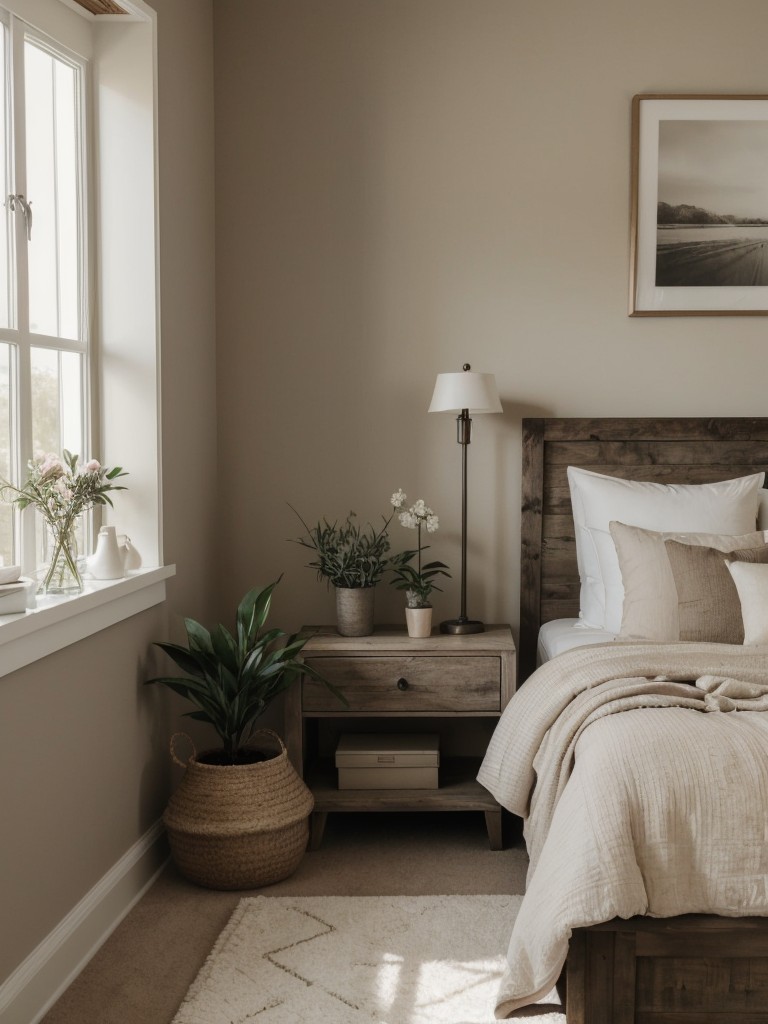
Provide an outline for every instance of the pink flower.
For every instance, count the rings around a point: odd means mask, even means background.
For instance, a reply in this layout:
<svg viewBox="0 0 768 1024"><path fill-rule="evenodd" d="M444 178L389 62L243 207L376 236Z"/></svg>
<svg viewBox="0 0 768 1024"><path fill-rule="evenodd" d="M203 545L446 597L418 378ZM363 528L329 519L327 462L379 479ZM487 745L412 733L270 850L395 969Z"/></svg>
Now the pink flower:
<svg viewBox="0 0 768 1024"><path fill-rule="evenodd" d="M59 478L54 486L55 490L59 493L64 501L70 501L73 496L73 492L64 478Z"/></svg>
<svg viewBox="0 0 768 1024"><path fill-rule="evenodd" d="M101 467L100 463L97 460L93 459L88 461L83 468L85 472L95 473L100 471Z"/></svg>
<svg viewBox="0 0 768 1024"><path fill-rule="evenodd" d="M61 477L64 473L64 468L60 459L57 455L50 453L45 456L39 470L41 479L55 479Z"/></svg>

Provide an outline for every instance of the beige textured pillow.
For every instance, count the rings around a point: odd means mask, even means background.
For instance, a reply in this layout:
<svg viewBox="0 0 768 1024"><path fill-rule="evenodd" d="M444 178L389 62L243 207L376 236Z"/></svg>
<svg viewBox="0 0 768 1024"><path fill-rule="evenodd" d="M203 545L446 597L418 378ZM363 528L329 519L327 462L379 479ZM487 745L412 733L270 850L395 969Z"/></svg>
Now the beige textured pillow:
<svg viewBox="0 0 768 1024"><path fill-rule="evenodd" d="M624 600L620 636L663 641L679 640L678 595L664 544L667 539L691 545L701 545L729 551L760 546L768 542L768 534L760 531L736 536L710 533L661 533L613 521L608 525L618 558L624 590Z"/></svg>
<svg viewBox="0 0 768 1024"><path fill-rule="evenodd" d="M678 596L679 640L737 644L744 644L744 628L739 594L729 569L729 563L744 562L768 564L768 545L725 552L716 548L685 544L669 539L665 544Z"/></svg>
<svg viewBox="0 0 768 1024"><path fill-rule="evenodd" d="M744 629L744 645L768 644L768 565L750 564L739 562L732 562L727 564L739 596Z"/></svg>

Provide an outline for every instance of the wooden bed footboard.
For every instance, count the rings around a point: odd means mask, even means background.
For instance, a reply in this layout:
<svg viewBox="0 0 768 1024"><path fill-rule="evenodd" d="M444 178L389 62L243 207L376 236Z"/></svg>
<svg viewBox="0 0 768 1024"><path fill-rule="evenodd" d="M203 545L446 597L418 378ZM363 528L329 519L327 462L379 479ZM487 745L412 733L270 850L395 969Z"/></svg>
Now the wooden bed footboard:
<svg viewBox="0 0 768 1024"><path fill-rule="evenodd" d="M567 1024L768 1024L768 917L734 918L704 915L687 915L668 919L637 917L575 930L572 937L566 969Z"/></svg>

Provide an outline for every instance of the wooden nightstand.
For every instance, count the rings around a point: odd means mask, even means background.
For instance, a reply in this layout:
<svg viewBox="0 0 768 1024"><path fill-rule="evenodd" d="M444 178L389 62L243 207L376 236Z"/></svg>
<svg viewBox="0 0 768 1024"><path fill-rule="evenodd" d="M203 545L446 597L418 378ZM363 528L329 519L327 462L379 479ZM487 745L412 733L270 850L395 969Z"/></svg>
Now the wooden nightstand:
<svg viewBox="0 0 768 1024"><path fill-rule="evenodd" d="M312 817L310 849L318 849L329 811L484 811L491 850L502 849L501 807L475 779L481 757L446 757L441 754L438 789L339 790L331 750L324 749L321 724L332 732L394 732L403 729L404 720L427 719L447 720L498 719L515 689L515 648L509 625L488 626L484 633L456 636L435 634L425 639L410 639L404 629L379 626L371 637L341 637L333 627L305 627L305 631L314 634L304 647L303 658L343 692L350 705L346 708L327 687L308 678L288 691L285 709L285 739L290 758L315 795L315 810ZM424 731L433 727L416 723Z"/></svg>

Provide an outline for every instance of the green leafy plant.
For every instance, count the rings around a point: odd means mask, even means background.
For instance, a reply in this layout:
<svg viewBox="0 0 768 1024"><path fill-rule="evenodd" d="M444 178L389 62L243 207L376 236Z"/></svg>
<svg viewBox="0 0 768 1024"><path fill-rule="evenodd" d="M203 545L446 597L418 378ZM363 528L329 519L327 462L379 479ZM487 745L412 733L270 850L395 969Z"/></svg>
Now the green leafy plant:
<svg viewBox="0 0 768 1024"><path fill-rule="evenodd" d="M313 551L317 557L307 565L316 570L319 579L325 578L333 586L347 588L366 588L375 586L390 567L389 551L390 546L387 530L392 517L386 518L382 515L383 525L378 531L369 522L364 529L357 523L355 513L351 511L343 522L329 522L325 517L313 527L308 526L296 510L289 505L305 528L305 535L293 541Z"/></svg>
<svg viewBox="0 0 768 1024"><path fill-rule="evenodd" d="M232 764L253 762L260 756L246 745L255 729L256 720L278 695L290 687L302 674L324 683L346 704L345 697L313 668L299 659L300 652L309 638L298 634L289 635L277 628L264 629L278 580L261 589L252 589L242 599L237 609L234 634L220 624L210 631L191 618L184 619L188 642L187 647L168 642L155 642L186 675L179 677L157 677L147 680L147 684L160 683L192 702L199 710L186 713L188 717L212 725L221 740L222 749L198 757L208 763Z"/></svg>
<svg viewBox="0 0 768 1024"><path fill-rule="evenodd" d="M417 549L407 550L393 557L392 566L394 574L393 585L397 589L406 591L406 600L408 608L429 608L432 590L442 590L434 581L437 576L451 577L447 565L439 560L422 564L422 553L430 547L421 543L422 526L430 533L436 532L439 527L439 520L434 510L426 505L423 499L419 499L409 508L405 508L406 494L400 489L392 495L391 503L398 514L399 521L403 527L417 530ZM416 565L410 564L416 558Z"/></svg>

